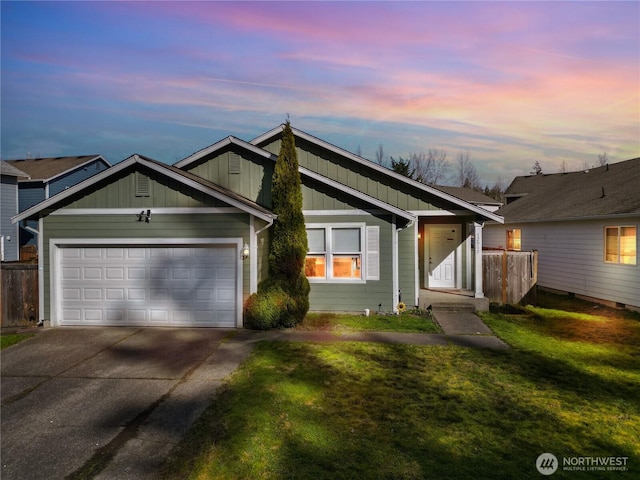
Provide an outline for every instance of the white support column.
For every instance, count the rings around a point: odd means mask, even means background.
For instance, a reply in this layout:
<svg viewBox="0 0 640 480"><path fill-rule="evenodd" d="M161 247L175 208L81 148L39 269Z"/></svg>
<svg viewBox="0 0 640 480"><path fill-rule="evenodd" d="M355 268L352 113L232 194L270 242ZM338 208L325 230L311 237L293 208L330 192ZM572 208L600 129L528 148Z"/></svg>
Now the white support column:
<svg viewBox="0 0 640 480"><path fill-rule="evenodd" d="M258 277L257 269L258 265L258 239L255 230L255 217L250 214L249 229L249 240L250 238L249 250L250 254L249 259L250 270L249 275L250 281L249 294L257 293Z"/></svg>
<svg viewBox="0 0 640 480"><path fill-rule="evenodd" d="M399 302L399 297L398 292L399 288L398 253L398 231L396 225L396 217L394 213L391 226L392 230L392 287L393 291L392 300L392 310L394 313L397 312L397 306Z"/></svg>
<svg viewBox="0 0 640 480"><path fill-rule="evenodd" d="M484 298L483 287L483 257L482 250L483 246L482 237L482 230L485 222L474 222L475 250L475 298Z"/></svg>
<svg viewBox="0 0 640 480"><path fill-rule="evenodd" d="M420 286L419 269L420 271L419 264L419 222L417 217L413 225L413 235L415 248L414 251L415 264L414 293L414 304L417 308L419 305Z"/></svg>

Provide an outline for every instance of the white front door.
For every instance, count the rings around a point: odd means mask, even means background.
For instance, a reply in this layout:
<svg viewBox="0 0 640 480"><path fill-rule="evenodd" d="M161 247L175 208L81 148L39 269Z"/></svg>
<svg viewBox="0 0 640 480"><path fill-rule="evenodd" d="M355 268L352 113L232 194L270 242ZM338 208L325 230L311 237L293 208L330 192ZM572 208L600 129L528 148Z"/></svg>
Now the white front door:
<svg viewBox="0 0 640 480"><path fill-rule="evenodd" d="M456 252L457 248L460 243L460 225L443 225L439 226L425 225L425 235L428 240L426 245L425 260L427 272L427 284L429 288L456 288Z"/></svg>

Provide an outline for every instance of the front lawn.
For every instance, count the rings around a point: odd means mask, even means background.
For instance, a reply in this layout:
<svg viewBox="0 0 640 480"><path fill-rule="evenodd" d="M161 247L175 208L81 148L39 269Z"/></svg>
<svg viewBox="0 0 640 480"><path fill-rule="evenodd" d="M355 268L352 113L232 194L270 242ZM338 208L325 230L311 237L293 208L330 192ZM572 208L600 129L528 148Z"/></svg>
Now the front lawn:
<svg viewBox="0 0 640 480"><path fill-rule="evenodd" d="M4 349L20 342L32 336L34 334L2 334L0 337L0 349Z"/></svg>
<svg viewBox="0 0 640 480"><path fill-rule="evenodd" d="M399 315L371 313L370 317L359 314L309 313L301 323L294 328L297 330L326 330L346 332L361 331L386 331L428 333L442 333L441 329L426 312L415 311L417 312L405 312Z"/></svg>
<svg viewBox="0 0 640 480"><path fill-rule="evenodd" d="M551 452L561 461L581 457L625 457L627 471L564 471L561 467L551 478L566 479L637 478L640 471L640 323L637 315L592 306L586 317L576 316L548 305L543 308L530 308L522 314L490 313L482 317L513 349L496 351L458 347L391 345L360 343L260 343L167 461L164 478L221 479L283 478L302 479L516 479L543 478L534 467L539 454Z"/></svg>

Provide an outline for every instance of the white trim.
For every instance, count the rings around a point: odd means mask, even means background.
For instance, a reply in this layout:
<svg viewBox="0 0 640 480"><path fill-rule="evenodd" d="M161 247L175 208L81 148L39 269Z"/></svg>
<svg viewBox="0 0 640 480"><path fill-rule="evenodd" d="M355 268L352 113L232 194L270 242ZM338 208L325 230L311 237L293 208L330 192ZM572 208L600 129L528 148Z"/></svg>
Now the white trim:
<svg viewBox="0 0 640 480"><path fill-rule="evenodd" d="M474 294L475 298L484 298L483 287L483 240L482 236L484 224L483 222L474 222L475 250L475 275L474 288L475 292Z"/></svg>
<svg viewBox="0 0 640 480"><path fill-rule="evenodd" d="M38 278L39 286L38 284L39 312L39 322L44 320L44 310L45 301L44 282L45 278L44 265L44 235L41 233L44 232L44 219L40 217L38 226L39 230L37 237L38 247Z"/></svg>
<svg viewBox="0 0 640 480"><path fill-rule="evenodd" d="M208 245L215 246L230 245L236 247L236 328L242 328L243 324L242 313L243 287L243 274L241 253L243 238L232 238L53 238L49 239L50 287L50 316L51 326L58 326L60 322L59 316L61 298L58 291L61 283L60 268L60 249L66 246L95 246L142 245L149 247L156 246L179 246L187 248L194 246L204 246Z"/></svg>
<svg viewBox="0 0 640 480"><path fill-rule="evenodd" d="M426 217L454 216L462 216L469 215L469 212L464 210L423 210L415 211L413 210L409 212L415 215L415 216Z"/></svg>
<svg viewBox="0 0 640 480"><path fill-rule="evenodd" d="M396 217L393 215L391 224L392 232L392 311L396 314L398 311L397 307L399 303L399 274L398 267L399 263L398 254L398 233L399 231L396 226Z"/></svg>
<svg viewBox="0 0 640 480"><path fill-rule="evenodd" d="M219 214L244 213L241 209L234 207L149 207L142 208L65 208L54 211L49 214L53 216L72 215L138 215L141 210L151 209L153 215L172 214Z"/></svg>
<svg viewBox="0 0 640 480"><path fill-rule="evenodd" d="M371 211L367 211L359 209L353 209L349 210L303 210L303 214L305 217L320 216L373 216L375 212L384 212L379 210Z"/></svg>
<svg viewBox="0 0 640 480"><path fill-rule="evenodd" d="M363 284L367 283L366 258L366 229L367 225L364 223L336 223L313 223L305 224L305 229L325 229L325 268L326 278L318 278L308 277L309 283L335 284L339 283L348 284ZM360 229L360 268L361 274L360 278L332 278L333 268L332 259L333 255L331 241L331 229L344 229L346 228L356 228Z"/></svg>
<svg viewBox="0 0 640 480"><path fill-rule="evenodd" d="M255 229L255 217L250 215L249 224L249 250L250 254L249 256L250 273L249 275L250 281L249 294L257 293L258 277L257 267L258 263L258 241Z"/></svg>
<svg viewBox="0 0 640 480"><path fill-rule="evenodd" d="M472 260L471 235L471 226L474 224L468 224L464 225L466 235L465 239L466 251L466 270L465 287L467 290L471 289L472 282L473 264ZM474 239L475 242L475 236Z"/></svg>
<svg viewBox="0 0 640 480"><path fill-rule="evenodd" d="M415 222L413 230L414 242L414 255L415 261L414 290L415 301L414 305L419 308L420 277L419 272L420 271L419 264L419 238L418 238L420 230L419 229L419 222Z"/></svg>

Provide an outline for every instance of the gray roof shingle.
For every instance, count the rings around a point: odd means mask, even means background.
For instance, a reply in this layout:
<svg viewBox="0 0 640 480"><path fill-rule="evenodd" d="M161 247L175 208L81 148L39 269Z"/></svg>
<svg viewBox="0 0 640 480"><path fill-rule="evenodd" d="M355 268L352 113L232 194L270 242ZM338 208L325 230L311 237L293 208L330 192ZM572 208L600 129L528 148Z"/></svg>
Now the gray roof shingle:
<svg viewBox="0 0 640 480"><path fill-rule="evenodd" d="M622 215L626 214L640 215L640 158L633 159L591 169L584 171L516 177L506 191L505 196L521 196L498 210L496 214L504 216L506 223L537 221L549 221Z"/></svg>
<svg viewBox="0 0 640 480"><path fill-rule="evenodd" d="M99 155L85 155L83 156L53 157L43 158L24 159L14 160L7 160L6 162L11 165L28 174L31 180L37 180L46 181L63 173L78 167L96 158L103 158Z"/></svg>

